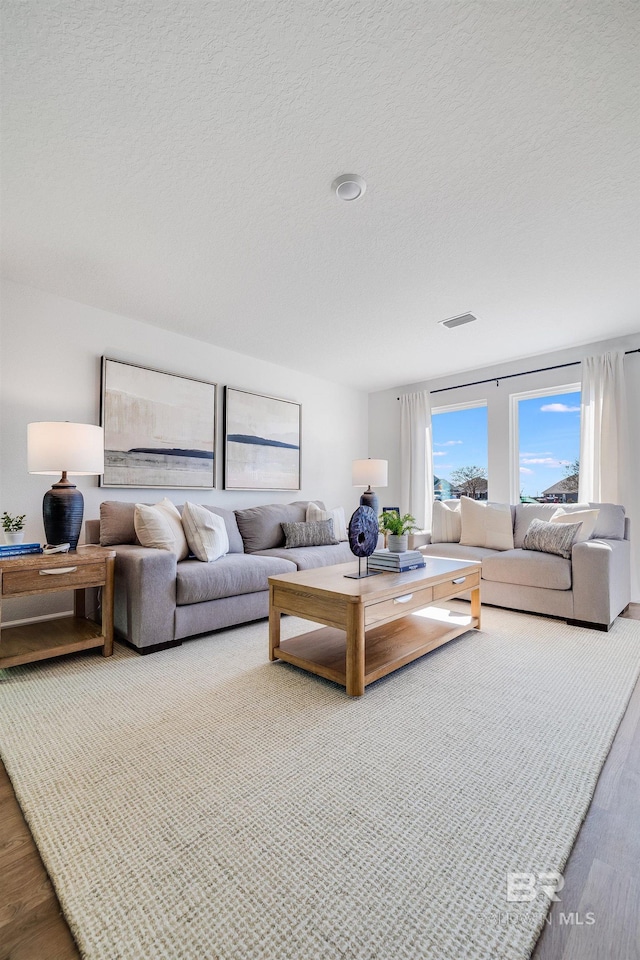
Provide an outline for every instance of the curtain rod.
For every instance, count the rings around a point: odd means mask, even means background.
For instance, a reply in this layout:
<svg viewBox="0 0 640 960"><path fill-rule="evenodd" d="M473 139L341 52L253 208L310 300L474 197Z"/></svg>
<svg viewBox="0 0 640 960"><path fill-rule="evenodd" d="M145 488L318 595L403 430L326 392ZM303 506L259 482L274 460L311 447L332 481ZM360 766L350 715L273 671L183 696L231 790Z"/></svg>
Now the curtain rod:
<svg viewBox="0 0 640 960"><path fill-rule="evenodd" d="M480 385L495 381L498 387L500 379L501 380L542 372L579 365L582 361L575 361L567 363L560 364L517 373L488 378L486 379L429 391L430 394L434 394L463 388L476 385ZM636 353L640 353L640 348L625 351L625 355ZM397 401L401 398L397 396Z"/></svg>

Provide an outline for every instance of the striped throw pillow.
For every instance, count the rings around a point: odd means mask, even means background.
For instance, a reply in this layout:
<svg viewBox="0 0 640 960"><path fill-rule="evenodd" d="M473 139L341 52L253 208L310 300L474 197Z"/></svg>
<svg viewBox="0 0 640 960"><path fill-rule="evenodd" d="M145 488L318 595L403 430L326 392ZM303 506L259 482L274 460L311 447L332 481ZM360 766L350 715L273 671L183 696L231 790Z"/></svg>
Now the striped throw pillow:
<svg viewBox="0 0 640 960"><path fill-rule="evenodd" d="M187 501L184 506L182 517L182 522L189 548L197 559L204 562L210 562L215 561L229 552L229 540L224 519L220 516L211 512L207 508Z"/></svg>
<svg viewBox="0 0 640 960"><path fill-rule="evenodd" d="M568 559L571 555L571 550L581 525L580 523L556 523L533 519L528 528L523 541L523 549L554 554Z"/></svg>

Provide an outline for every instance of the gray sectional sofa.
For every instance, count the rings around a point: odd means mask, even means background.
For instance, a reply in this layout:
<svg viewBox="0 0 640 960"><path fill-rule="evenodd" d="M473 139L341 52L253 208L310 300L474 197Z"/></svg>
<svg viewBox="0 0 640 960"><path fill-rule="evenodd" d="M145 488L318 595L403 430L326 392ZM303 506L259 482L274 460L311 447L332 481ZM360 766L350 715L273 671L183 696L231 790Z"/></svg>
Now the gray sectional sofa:
<svg viewBox="0 0 640 960"><path fill-rule="evenodd" d="M211 563L190 559L178 562L172 552L140 546L134 527L134 503L110 501L101 504L100 519L86 522L86 542L112 546L116 550L114 615L116 635L142 653L148 653L181 643L184 638L263 618L268 615L268 576L354 560L346 541L333 545L285 549L281 523L305 521L308 500L287 504L272 504L234 511L207 505L208 509L224 519L230 546L229 554Z"/></svg>
<svg viewBox="0 0 640 960"><path fill-rule="evenodd" d="M588 507L600 509L593 538L574 544L570 559L546 553L522 549L524 538L532 518L549 521L558 504L520 504L511 507L515 549L500 551L453 542L431 543L419 548L427 555L482 561L481 597L483 603L562 618L571 623L608 630L613 621L630 603L630 523L622 506L609 503L562 505L568 513Z"/></svg>

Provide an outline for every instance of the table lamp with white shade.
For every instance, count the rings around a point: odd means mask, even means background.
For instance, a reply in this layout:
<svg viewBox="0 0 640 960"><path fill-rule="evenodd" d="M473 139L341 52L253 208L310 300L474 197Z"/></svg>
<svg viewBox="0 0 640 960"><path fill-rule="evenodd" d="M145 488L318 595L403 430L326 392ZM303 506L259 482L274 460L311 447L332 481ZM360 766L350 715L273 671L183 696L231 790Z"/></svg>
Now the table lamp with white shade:
<svg viewBox="0 0 640 960"><path fill-rule="evenodd" d="M77 476L103 474L104 468L103 428L90 424L63 422L35 422L27 425L28 473L56 476L61 474L60 478L45 495L43 501L43 517L46 540L51 546L69 542L71 551L76 549L82 525L84 502L81 492L68 479L68 475Z"/></svg>
<svg viewBox="0 0 640 960"><path fill-rule="evenodd" d="M360 504L364 506L371 506L377 518L379 514L379 503L378 498L371 486L384 487L388 486L388 460L370 459L354 460L352 464L352 480L353 486L366 486L367 490L361 495Z"/></svg>

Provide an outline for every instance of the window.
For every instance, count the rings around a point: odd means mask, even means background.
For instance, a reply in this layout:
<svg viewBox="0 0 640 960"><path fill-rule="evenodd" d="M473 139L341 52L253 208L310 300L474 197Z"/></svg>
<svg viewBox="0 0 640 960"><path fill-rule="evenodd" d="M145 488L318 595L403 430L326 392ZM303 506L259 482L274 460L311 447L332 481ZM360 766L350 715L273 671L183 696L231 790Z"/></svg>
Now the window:
<svg viewBox="0 0 640 960"><path fill-rule="evenodd" d="M517 467L513 502L533 499L548 502L577 502L580 441L580 386L575 384L564 387L512 395L512 415L517 448L512 460Z"/></svg>
<svg viewBox="0 0 640 960"><path fill-rule="evenodd" d="M434 498L442 500L456 498L463 494L476 499L487 499L488 436L487 431L487 404L464 405L460 404L432 410Z"/></svg>

